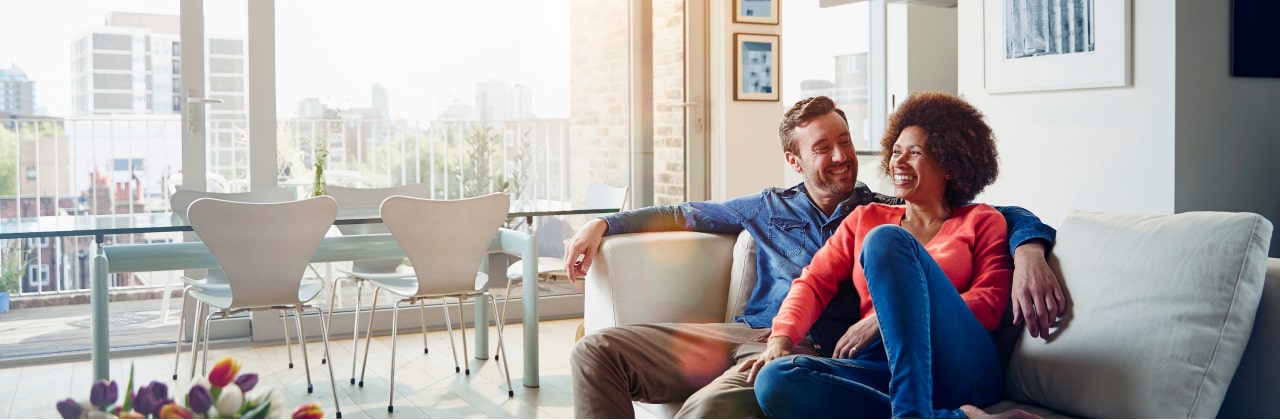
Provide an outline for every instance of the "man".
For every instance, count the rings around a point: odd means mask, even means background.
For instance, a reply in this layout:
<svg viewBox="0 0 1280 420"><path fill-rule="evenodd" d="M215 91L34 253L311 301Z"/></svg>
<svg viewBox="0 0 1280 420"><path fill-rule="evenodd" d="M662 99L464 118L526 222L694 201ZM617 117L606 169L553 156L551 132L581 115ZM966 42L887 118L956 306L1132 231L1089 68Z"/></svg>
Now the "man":
<svg viewBox="0 0 1280 420"><path fill-rule="evenodd" d="M651 231L684 230L718 233L737 233L745 229L756 239L758 280L743 313L734 324L646 324L609 328L582 338L571 354L572 381L575 392L575 418L634 418L633 400L651 403L685 402L677 418L763 417L747 377L738 367L763 349L772 321L792 282L855 206L875 202L898 204L897 198L874 193L856 180L857 164L845 115L828 97L802 99L786 112L778 130L787 163L802 176L804 182L788 189L773 188L724 202L690 202L675 206L650 207L616 214L589 222L566 245L567 271L571 279L586 274L605 235ZM1000 208L1008 223L1015 264L1013 303L1015 323L1025 322L1033 336L1043 337L1065 306L1062 291L1044 258L1056 232L1023 208ZM846 347L852 339L850 328L859 317L857 293L850 284L843 287L811 330L807 339L792 348L792 353L830 356L833 349Z"/></svg>

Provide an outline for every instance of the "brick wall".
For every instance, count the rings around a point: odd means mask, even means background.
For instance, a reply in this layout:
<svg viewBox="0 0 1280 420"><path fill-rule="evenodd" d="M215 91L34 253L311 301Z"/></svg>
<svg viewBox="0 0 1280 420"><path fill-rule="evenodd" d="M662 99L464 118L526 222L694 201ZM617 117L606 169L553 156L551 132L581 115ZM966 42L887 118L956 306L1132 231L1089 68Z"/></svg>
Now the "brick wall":
<svg viewBox="0 0 1280 420"><path fill-rule="evenodd" d="M570 65L570 195L580 203L588 183L595 182L616 186L629 185L629 129L628 4L624 1L573 0L570 9L571 40ZM684 201L684 149L683 109L670 104L683 102L683 0L654 0L654 99L655 107L654 152L655 202L661 204Z"/></svg>

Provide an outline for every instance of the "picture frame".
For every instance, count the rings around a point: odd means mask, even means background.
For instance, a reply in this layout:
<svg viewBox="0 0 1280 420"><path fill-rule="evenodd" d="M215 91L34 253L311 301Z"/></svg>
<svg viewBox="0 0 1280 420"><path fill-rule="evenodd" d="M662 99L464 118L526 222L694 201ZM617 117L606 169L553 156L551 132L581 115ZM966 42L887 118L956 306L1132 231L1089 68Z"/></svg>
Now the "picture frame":
<svg viewBox="0 0 1280 420"><path fill-rule="evenodd" d="M734 100L743 101L778 101L780 81L780 37L777 35L734 33Z"/></svg>
<svg viewBox="0 0 1280 420"><path fill-rule="evenodd" d="M779 23L779 4L780 0L732 0L734 5L734 22L739 23L769 24L776 25Z"/></svg>
<svg viewBox="0 0 1280 420"><path fill-rule="evenodd" d="M1132 47L1132 0L983 0L984 80L987 93L1000 93L1126 86L1131 85Z"/></svg>

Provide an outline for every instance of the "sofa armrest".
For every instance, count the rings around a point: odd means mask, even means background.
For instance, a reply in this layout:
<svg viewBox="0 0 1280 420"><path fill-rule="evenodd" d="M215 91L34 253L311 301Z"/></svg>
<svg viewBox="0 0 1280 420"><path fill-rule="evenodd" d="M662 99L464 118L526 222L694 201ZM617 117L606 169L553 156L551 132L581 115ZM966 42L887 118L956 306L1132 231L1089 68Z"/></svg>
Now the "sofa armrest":
<svg viewBox="0 0 1280 420"><path fill-rule="evenodd" d="M609 327L643 323L689 323L722 322L726 312L734 245L738 235L697 233L680 231L631 234L606 237L586 276L584 318L586 333Z"/></svg>
<svg viewBox="0 0 1280 420"><path fill-rule="evenodd" d="M1268 258L1266 275L1261 297L1251 335L1218 414L1218 418L1280 418L1280 399L1276 399L1276 390L1280 388L1280 380L1276 376L1276 372L1280 370L1280 358L1275 357L1280 351L1280 258Z"/></svg>

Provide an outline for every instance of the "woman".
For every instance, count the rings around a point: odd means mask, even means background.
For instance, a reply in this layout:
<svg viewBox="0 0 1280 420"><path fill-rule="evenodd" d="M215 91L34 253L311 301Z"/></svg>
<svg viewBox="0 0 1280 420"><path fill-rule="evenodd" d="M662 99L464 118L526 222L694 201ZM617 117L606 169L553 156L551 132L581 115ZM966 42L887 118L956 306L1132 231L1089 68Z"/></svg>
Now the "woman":
<svg viewBox="0 0 1280 420"><path fill-rule="evenodd" d="M988 405L997 401L1003 387L1001 363L989 332L996 328L1010 296L1012 268L1003 216L990 206L968 203L997 177L998 165L993 134L979 111L961 99L944 93L926 92L910 95L891 119L882 144L882 170L892 178L895 194L906 202L905 206L869 205L855 209L794 282L777 316L765 351L744 365L763 411L771 417L831 418L912 417L960 418L987 414L968 404ZM862 318L839 339L832 358L788 354L792 344L801 341L843 282L852 281L859 293Z"/></svg>

